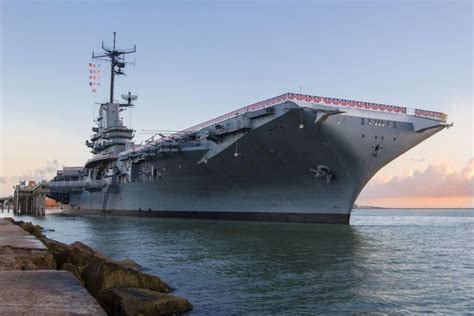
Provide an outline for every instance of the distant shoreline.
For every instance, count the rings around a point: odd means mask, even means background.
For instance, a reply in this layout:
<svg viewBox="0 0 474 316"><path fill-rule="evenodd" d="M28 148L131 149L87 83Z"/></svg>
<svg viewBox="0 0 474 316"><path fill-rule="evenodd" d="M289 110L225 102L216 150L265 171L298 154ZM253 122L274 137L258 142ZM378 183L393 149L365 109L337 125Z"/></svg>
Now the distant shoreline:
<svg viewBox="0 0 474 316"><path fill-rule="evenodd" d="M353 207L352 211L357 210L366 210L370 209L383 210L392 210L396 209L403 210L474 210L474 208L466 208L446 207L387 207L367 206L358 206L354 208Z"/></svg>

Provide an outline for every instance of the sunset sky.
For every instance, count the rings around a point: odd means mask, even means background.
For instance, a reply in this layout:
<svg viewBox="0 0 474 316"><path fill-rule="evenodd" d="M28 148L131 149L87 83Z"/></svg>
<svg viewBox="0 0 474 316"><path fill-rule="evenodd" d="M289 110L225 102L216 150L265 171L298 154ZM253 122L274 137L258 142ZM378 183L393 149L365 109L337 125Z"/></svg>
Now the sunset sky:
<svg viewBox="0 0 474 316"><path fill-rule="evenodd" d="M232 2L112 2L9 1L1 0L0 5L1 36L0 77L0 196L12 195L12 186L20 180L52 178L57 168L82 165L91 155L84 144L90 135L97 106L93 103L106 101L108 80L104 77L98 93L91 94L88 84L88 65L92 50L98 51L102 40L110 44L113 30L118 32L118 47L128 48L137 43L136 65L126 69L127 77L119 80L116 95L130 91L139 95L136 108L123 119L140 133L144 129L180 130L248 104L287 92L294 92L415 107L448 113L454 127L439 133L389 164L374 177L359 197L357 204L393 207L474 207L473 62L473 6L471 1L309 2L288 1ZM150 135L138 134L138 142Z"/></svg>

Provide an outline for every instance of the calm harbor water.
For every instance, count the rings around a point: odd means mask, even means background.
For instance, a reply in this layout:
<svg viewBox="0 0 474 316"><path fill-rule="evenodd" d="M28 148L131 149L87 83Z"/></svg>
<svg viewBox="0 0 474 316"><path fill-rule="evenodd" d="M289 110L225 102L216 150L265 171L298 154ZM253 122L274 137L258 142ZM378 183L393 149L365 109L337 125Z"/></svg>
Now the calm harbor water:
<svg viewBox="0 0 474 316"><path fill-rule="evenodd" d="M145 272L158 275L175 288L177 294L188 298L194 305L193 315L281 314L366 313L427 313L474 314L474 210L354 210L350 226L274 223L137 218L121 217L47 215L44 219L22 216L20 220L31 221L55 232L47 232L48 237L68 243L79 240L116 259L131 258L143 266Z"/></svg>

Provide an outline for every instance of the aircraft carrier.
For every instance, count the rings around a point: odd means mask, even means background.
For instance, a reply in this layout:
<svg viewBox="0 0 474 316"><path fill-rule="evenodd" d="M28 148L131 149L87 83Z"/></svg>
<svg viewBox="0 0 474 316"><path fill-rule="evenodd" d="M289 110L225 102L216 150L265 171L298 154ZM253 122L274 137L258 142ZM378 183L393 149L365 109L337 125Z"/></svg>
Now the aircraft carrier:
<svg viewBox="0 0 474 316"><path fill-rule="evenodd" d="M79 214L96 213L168 217L330 223L349 223L352 206L364 186L382 167L411 148L448 126L446 114L437 112L390 105L292 93L287 93L243 107L177 133L153 137L140 145L133 143L134 131L124 125L120 117L122 111L133 105L136 95L121 95L125 102L121 103L114 100L114 76L123 73L124 55L136 51L115 49L115 33L113 49L102 46L104 54L92 57L108 60L111 64L110 101L101 104L91 138L86 143L93 155L83 167L63 168L49 184L50 196L64 204L65 211Z"/></svg>

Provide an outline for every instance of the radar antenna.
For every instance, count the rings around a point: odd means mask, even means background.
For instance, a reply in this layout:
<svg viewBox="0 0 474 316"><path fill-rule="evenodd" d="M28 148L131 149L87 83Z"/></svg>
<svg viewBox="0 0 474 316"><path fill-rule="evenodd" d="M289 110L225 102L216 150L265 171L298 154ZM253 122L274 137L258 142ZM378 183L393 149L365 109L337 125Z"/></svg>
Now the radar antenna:
<svg viewBox="0 0 474 316"><path fill-rule="evenodd" d="M116 49L116 32L113 32L113 47L111 48L104 46L104 42L102 40L102 48L104 53L98 55L94 52L92 52L92 58L104 61L111 62L111 71L110 94L110 103L114 103L114 85L115 75L125 75L123 69L126 64L132 64L125 62L124 55L134 53L136 52L136 45L134 45L133 49Z"/></svg>
<svg viewBox="0 0 474 316"><path fill-rule="evenodd" d="M133 101L137 100L138 96L136 95L132 95L131 92L128 92L128 94L122 94L121 96L123 100L127 101L127 103L125 104L121 104L121 106L133 106L132 101Z"/></svg>

